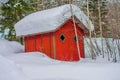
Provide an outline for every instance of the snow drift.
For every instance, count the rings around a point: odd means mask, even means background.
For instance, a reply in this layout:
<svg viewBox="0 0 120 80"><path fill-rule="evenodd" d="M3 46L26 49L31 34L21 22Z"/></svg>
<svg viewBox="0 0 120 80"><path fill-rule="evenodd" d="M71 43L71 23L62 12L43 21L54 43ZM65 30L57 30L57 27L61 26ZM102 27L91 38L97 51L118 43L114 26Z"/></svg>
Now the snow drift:
<svg viewBox="0 0 120 80"><path fill-rule="evenodd" d="M118 63L105 62L105 61L103 58L96 61L97 60L91 60L90 58L88 59L84 59L78 62L70 62L58 61L51 59L45 55L42 55L44 54L38 52L26 53L27 54L23 53L15 54L17 50L17 52L21 51L23 48L19 43L15 42L14 43L12 42L6 41L2 40L4 41L0 41L0 48L1 48L0 51L4 53L5 51L6 53L6 55L2 56L0 56L0 80L29 80L27 79L33 80L120 80L120 75L119 77L120 71L120 64ZM14 47L18 46L17 49L11 48L8 51L5 49L9 47L10 47L11 44L11 47ZM2 45L3 47L7 47L2 49ZM27 78L26 77L27 75Z"/></svg>
<svg viewBox="0 0 120 80"><path fill-rule="evenodd" d="M0 55L7 55L5 56L9 55L21 52L24 52L24 47L22 45L15 41L10 41L12 42L5 40L0 40Z"/></svg>
<svg viewBox="0 0 120 80"><path fill-rule="evenodd" d="M12 61L2 56L0 56L0 80L28 80L24 75L24 74L21 69L20 69L18 65L17 65Z"/></svg>

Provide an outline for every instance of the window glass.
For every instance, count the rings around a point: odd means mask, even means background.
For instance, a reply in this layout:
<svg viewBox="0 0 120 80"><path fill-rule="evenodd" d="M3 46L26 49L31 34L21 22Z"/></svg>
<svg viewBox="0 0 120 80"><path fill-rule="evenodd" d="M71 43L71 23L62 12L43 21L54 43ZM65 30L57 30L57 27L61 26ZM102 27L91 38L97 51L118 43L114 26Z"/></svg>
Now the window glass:
<svg viewBox="0 0 120 80"><path fill-rule="evenodd" d="M63 34L60 35L60 40L63 41L65 40L65 35Z"/></svg>

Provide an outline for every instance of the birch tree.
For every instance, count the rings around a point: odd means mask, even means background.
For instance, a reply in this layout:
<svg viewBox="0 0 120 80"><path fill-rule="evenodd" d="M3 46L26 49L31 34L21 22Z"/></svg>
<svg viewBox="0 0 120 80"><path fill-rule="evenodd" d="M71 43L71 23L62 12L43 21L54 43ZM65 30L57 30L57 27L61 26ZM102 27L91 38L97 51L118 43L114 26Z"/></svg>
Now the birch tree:
<svg viewBox="0 0 120 80"><path fill-rule="evenodd" d="M87 0L87 9L88 21L89 33L90 33L89 38L90 42L90 46L91 58L94 59L95 58L94 55L93 46L91 36L92 36L91 33L90 20L90 19L89 6L89 0Z"/></svg>
<svg viewBox="0 0 120 80"><path fill-rule="evenodd" d="M98 0L98 8L99 20L100 31L101 43L101 53L103 58L104 58L103 45L103 39L102 41L103 35L101 34L103 34L102 30L103 32L102 28L101 21L101 11L100 4L100 0Z"/></svg>
<svg viewBox="0 0 120 80"><path fill-rule="evenodd" d="M116 0L112 0L109 5L109 9L108 18L109 24L111 31L113 39L112 41L113 45L112 46L113 48L112 49L113 61L116 62L117 61L116 58L117 53L115 47L117 45L119 55L120 57L120 45L119 47L120 43L118 39L120 38L119 33L120 35L119 31L120 32L119 26L120 28L120 22L119 24L120 20L120 5L119 7L120 3L120 2Z"/></svg>

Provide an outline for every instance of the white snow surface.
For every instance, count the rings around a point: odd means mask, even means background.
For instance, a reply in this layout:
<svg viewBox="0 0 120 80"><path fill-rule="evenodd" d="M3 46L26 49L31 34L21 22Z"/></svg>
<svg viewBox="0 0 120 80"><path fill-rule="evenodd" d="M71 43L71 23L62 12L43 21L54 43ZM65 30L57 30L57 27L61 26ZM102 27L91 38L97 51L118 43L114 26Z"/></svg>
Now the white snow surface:
<svg viewBox="0 0 120 80"><path fill-rule="evenodd" d="M95 60L91 60L90 58L82 59L80 61L76 62L69 62L59 61L51 59L42 53L37 52L33 52L25 53L23 51L23 47L21 47L19 43L15 42L11 42L0 40L0 46L6 46L6 48L4 48L0 47L0 80L120 80L120 75L119 77L120 71L120 62L114 63L107 61L107 59L102 59L104 58L99 57ZM11 44L11 50L7 51L6 50ZM1 53L5 53L9 55L4 55ZM21 53L17 53L16 55L16 52L18 52L21 51ZM16 49L15 46L18 46Z"/></svg>
<svg viewBox="0 0 120 80"><path fill-rule="evenodd" d="M24 52L23 48L24 50L24 47L15 41L10 41L12 42L5 40L0 40L0 55L7 55L5 56L10 55L16 53L16 54L22 52Z"/></svg>
<svg viewBox="0 0 120 80"><path fill-rule="evenodd" d="M20 67L19 69L19 66L13 62L13 61L6 58L2 56L0 56L0 80L28 80L28 79L24 74L21 69Z"/></svg>
<svg viewBox="0 0 120 80"><path fill-rule="evenodd" d="M41 33L44 32L48 32L56 30L58 28L69 19L70 19L71 15L72 17L71 11L70 4L68 4L58 7L46 10L36 12L29 15L24 18L18 22L14 25L16 31L16 35L18 36L22 36L23 34L23 36L31 34ZM85 27L89 29L88 26L88 17L83 13L84 12L80 10L80 8L74 5L71 5L73 14L74 15L83 23ZM91 21L90 20L90 25L92 31L94 28L94 27Z"/></svg>

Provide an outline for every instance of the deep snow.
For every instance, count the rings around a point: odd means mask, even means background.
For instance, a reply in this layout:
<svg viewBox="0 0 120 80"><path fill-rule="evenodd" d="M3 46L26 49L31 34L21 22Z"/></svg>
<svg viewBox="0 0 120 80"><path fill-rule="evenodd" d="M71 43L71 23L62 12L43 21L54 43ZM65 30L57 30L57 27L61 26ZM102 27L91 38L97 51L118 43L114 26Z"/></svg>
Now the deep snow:
<svg viewBox="0 0 120 80"><path fill-rule="evenodd" d="M59 61L51 59L45 55L42 55L44 54L38 52L26 53L23 52L23 46L16 42L12 42L1 40L0 41L0 80L37 80L120 80L120 75L119 77L120 71L120 63L113 63L106 60L108 59L104 59L100 57L97 58L97 60L91 60L90 58L82 59L80 60L82 61L74 62L69 62ZM6 49L8 48L9 50L7 51ZM4 56L3 53L6 53ZM16 47L18 48L15 48Z"/></svg>
<svg viewBox="0 0 120 80"><path fill-rule="evenodd" d="M17 53L24 52L24 49L23 51L24 47L18 43L14 41L10 41L12 42L5 40L0 40L0 55L6 55L7 56L13 54L13 53Z"/></svg>
<svg viewBox="0 0 120 80"><path fill-rule="evenodd" d="M18 68L20 67L15 63L14 62L14 61L8 59L2 56L0 56L0 80L28 80L28 79L24 74L21 69L22 68Z"/></svg>

